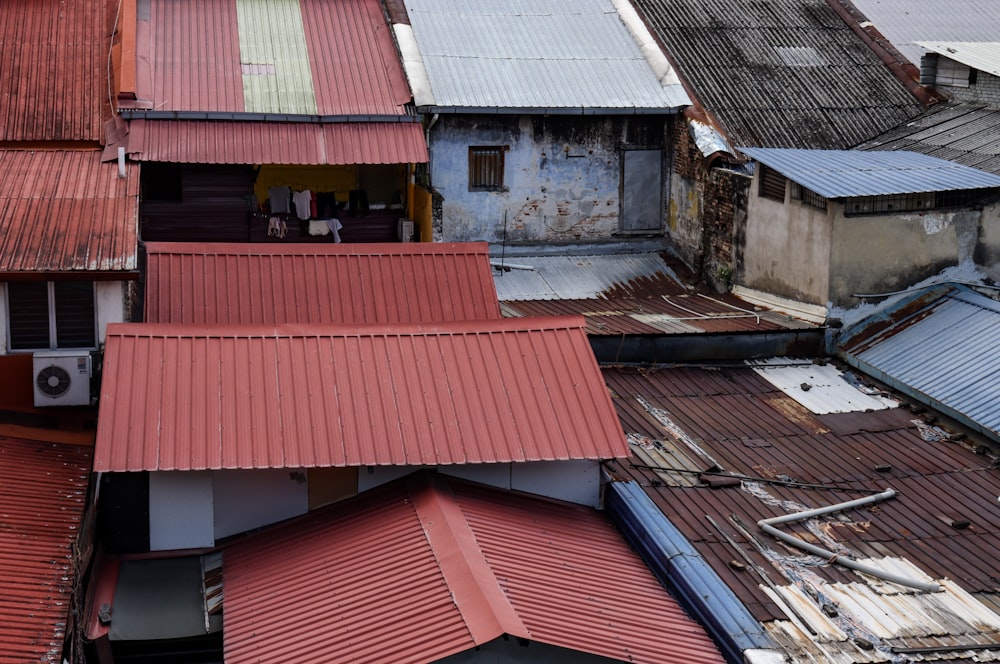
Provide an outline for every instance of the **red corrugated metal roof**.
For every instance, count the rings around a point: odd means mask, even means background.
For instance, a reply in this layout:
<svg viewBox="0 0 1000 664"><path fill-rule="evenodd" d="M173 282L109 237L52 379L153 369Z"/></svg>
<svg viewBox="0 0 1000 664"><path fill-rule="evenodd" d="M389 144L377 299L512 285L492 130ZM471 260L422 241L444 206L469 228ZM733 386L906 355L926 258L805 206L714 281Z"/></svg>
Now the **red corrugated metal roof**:
<svg viewBox="0 0 1000 664"><path fill-rule="evenodd" d="M134 166L128 168L126 178L119 178L117 164L100 163L100 152L92 150L0 150L0 257L0 273L49 272L109 272L134 271L137 267L138 187L138 169Z"/></svg>
<svg viewBox="0 0 1000 664"><path fill-rule="evenodd" d="M317 165L423 163L429 161L422 125L411 122L359 122L314 124L278 122L150 120L131 120L126 147L130 157L140 161L226 164L284 164Z"/></svg>
<svg viewBox="0 0 1000 664"><path fill-rule="evenodd" d="M107 62L110 28L108 1L68 2L60 0L34 0L30 2L4 2L0 17L0 104L0 141L87 141L97 143L103 137L103 118L111 115L108 109Z"/></svg>
<svg viewBox="0 0 1000 664"><path fill-rule="evenodd" d="M0 660L7 662L61 662L70 598L74 585L76 571L73 560L73 550L85 506L91 459L91 448L0 437L0 599Z"/></svg>
<svg viewBox="0 0 1000 664"><path fill-rule="evenodd" d="M268 13L269 25L254 25L249 7L241 22L239 2L232 0L193 0L182 2L151 0L149 17L139 16L137 52L140 67L138 95L157 111L248 112L247 101L254 93L244 93L244 64L257 66L261 76L271 76L280 96L294 94L291 88L281 90L283 73L298 65L299 49L304 49L312 79L310 92L315 95L317 115L402 115L411 95L379 0L298 0L297 8L269 0L257 0L255 10ZM301 21L301 25L274 25L275 20ZM253 62L242 61L256 55L259 59ZM149 67L144 77L141 67ZM297 83L309 87L308 80Z"/></svg>
<svg viewBox="0 0 1000 664"><path fill-rule="evenodd" d="M243 244L148 243L145 318L150 323L260 324L289 323L405 323L494 319L501 318L486 243L419 243L282 246Z"/></svg>
<svg viewBox="0 0 1000 664"><path fill-rule="evenodd" d="M95 471L115 471L435 464L610 458L627 455L627 446L579 318L537 318L412 325L356 326L352 325L218 326L150 324L113 324L108 326L96 447Z"/></svg>
<svg viewBox="0 0 1000 664"><path fill-rule="evenodd" d="M703 629L684 614L604 516L591 509L489 489L423 472L325 511L235 544L224 551L225 605L225 660L231 663L270 661L356 661L405 663L434 661L507 635L622 661L688 663L722 662L721 656Z"/></svg>

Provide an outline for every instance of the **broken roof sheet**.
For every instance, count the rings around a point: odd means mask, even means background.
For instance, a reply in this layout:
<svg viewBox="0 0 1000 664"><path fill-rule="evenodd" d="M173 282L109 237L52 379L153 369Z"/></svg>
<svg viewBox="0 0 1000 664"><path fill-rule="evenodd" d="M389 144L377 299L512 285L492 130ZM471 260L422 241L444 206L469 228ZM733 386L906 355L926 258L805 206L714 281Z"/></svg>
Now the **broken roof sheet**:
<svg viewBox="0 0 1000 664"><path fill-rule="evenodd" d="M95 458L97 471L185 470L441 464L614 458L628 451L579 317L452 322L439 324L232 326L153 324L110 324L107 332Z"/></svg>
<svg viewBox="0 0 1000 664"><path fill-rule="evenodd" d="M0 263L0 276L27 273L42 275L62 272L91 273L111 273L134 272L137 268L139 175L136 166L127 168L125 177L119 177L117 164L101 163L99 150L0 150Z"/></svg>
<svg viewBox="0 0 1000 664"><path fill-rule="evenodd" d="M60 0L39 0L30 2L6 2L0 17L0 91L0 141L85 141L97 146L103 135L103 120L110 115L108 93L107 63L113 8L107 0L68 3Z"/></svg>
<svg viewBox="0 0 1000 664"><path fill-rule="evenodd" d="M853 197L995 188L1000 187L1000 176L935 157L915 152L900 151L819 150L775 149L765 148L740 148L741 152L780 173L787 178L829 199Z"/></svg>
<svg viewBox="0 0 1000 664"><path fill-rule="evenodd" d="M691 103L685 91L628 3L616 3L610 0L518 0L500 3L470 3L459 0L404 0L417 53L409 60L410 78L414 78L413 60L418 61L421 78L425 71L429 86L414 85L415 89L429 88L427 98L416 97L417 105L434 111L552 113L670 113ZM645 36L644 47L661 57L665 71L655 72L632 32Z"/></svg>
<svg viewBox="0 0 1000 664"><path fill-rule="evenodd" d="M605 368L603 372L634 452L632 459L604 464L617 479L635 480L787 652L792 661L887 662L905 654L911 661L993 659L1000 657L1000 614L996 610L995 558L1000 542L1000 512L996 507L1000 484L993 458L907 408L816 414L747 365L665 368ZM919 592L869 577L785 545L759 530L757 520L832 505L891 488L899 494L885 502L781 527L791 535L870 564L918 580L940 582L942 592ZM879 393L847 371L840 390Z"/></svg>
<svg viewBox="0 0 1000 664"><path fill-rule="evenodd" d="M145 322L158 323L255 324L294 323L406 323L492 319L501 318L485 243L417 243L290 246L247 244L147 243Z"/></svg>
<svg viewBox="0 0 1000 664"><path fill-rule="evenodd" d="M926 289L844 331L837 344L840 354L851 364L921 401L942 410L972 428L1000 441L1000 368L1000 358L995 351L1000 345L1000 302L960 286L946 285Z"/></svg>
<svg viewBox="0 0 1000 664"><path fill-rule="evenodd" d="M859 146L863 150L909 151L918 152L1000 175L1000 109L977 103L959 102L950 102L936 105L911 121Z"/></svg>
<svg viewBox="0 0 1000 664"><path fill-rule="evenodd" d="M225 549L225 660L235 663L283 659L414 662L436 661L507 636L621 661L688 663L722 662L721 655L700 626L686 616L601 512L487 488L423 472L279 528L252 536Z"/></svg>
<svg viewBox="0 0 1000 664"><path fill-rule="evenodd" d="M963 41L920 41L919 45L929 50L966 65L970 67L1000 77L1000 42L994 41L975 42Z"/></svg>
<svg viewBox="0 0 1000 664"><path fill-rule="evenodd" d="M923 107L904 85L824 0L773 0L751 3L734 0L634 0L639 13L643 15L699 102L719 120L733 145L844 150L917 116Z"/></svg>
<svg viewBox="0 0 1000 664"><path fill-rule="evenodd" d="M883 35L914 64L919 66L922 54L926 51L917 42L930 40L939 41L995 41L1000 30L1000 17L995 0L920 0L920 4L914 4L913 0L850 0Z"/></svg>
<svg viewBox="0 0 1000 664"><path fill-rule="evenodd" d="M0 580L0 658L7 661L61 663L72 594L75 586L77 570L74 554L86 502L92 450L83 446L53 444L0 436Z"/></svg>

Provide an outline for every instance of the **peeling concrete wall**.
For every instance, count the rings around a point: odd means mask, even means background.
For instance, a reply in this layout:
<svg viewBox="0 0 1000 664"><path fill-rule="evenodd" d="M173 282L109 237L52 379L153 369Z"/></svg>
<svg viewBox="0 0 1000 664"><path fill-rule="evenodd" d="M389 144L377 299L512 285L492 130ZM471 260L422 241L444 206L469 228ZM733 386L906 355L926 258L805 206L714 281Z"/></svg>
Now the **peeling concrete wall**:
<svg viewBox="0 0 1000 664"><path fill-rule="evenodd" d="M441 197L440 215L434 220L441 240L503 242L513 244L579 242L599 242L620 237L622 149L663 149L664 140L663 117L570 116L473 116L441 114L431 128L430 143L431 185ZM468 191L468 150L470 146L509 146L505 156L504 191Z"/></svg>
<svg viewBox="0 0 1000 664"><path fill-rule="evenodd" d="M670 238L679 257L693 270L700 273L704 260L703 245L705 234L705 228L702 214L705 206L704 187L701 181L705 176L701 154L688 132L685 121L675 122L672 133L673 147L673 171L671 179L667 220Z"/></svg>

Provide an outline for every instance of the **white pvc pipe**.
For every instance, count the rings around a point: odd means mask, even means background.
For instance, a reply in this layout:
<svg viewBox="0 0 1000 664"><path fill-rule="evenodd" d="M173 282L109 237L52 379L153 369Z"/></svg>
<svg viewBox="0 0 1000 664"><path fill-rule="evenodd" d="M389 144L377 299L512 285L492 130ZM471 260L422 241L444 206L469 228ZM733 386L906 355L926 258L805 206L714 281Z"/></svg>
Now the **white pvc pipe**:
<svg viewBox="0 0 1000 664"><path fill-rule="evenodd" d="M922 582L879 569L798 539L777 529L775 525L805 520L824 515L887 500L895 496L897 492L890 488L881 493L854 500L814 509L760 520L757 525L765 532L797 548L853 570L893 583L925 592L938 592L942 590L940 584Z"/></svg>

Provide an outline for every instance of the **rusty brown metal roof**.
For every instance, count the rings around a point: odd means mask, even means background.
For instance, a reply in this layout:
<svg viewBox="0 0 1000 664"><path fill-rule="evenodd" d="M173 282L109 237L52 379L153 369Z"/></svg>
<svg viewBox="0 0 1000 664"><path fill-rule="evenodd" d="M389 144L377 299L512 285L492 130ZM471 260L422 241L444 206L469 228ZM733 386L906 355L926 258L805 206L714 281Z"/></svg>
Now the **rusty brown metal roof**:
<svg viewBox="0 0 1000 664"><path fill-rule="evenodd" d="M134 272L137 268L138 197L139 191L138 168L133 165L127 168L126 177L119 177L117 164L100 162L101 153L96 150L0 150L0 258L0 276L31 274L40 275L69 272L84 273L113 273Z"/></svg>
<svg viewBox="0 0 1000 664"><path fill-rule="evenodd" d="M637 481L758 619L782 633L780 640L800 657L821 645L833 662L890 661L881 658L863 659L851 637L835 638L826 622L843 627L838 618L824 617L822 597L837 591L840 615L856 617L865 635L885 650L968 645L978 639L994 649L978 653L988 661L1000 656L1000 615L994 612L1000 550L1000 479L995 456L907 408L819 415L814 413L747 366L647 368L604 368L604 375L634 453L630 459L606 464L616 479ZM899 491L896 497L881 504L784 528L796 537L858 557L904 568L911 574L944 581L945 593L898 592L839 566L785 546L758 530L757 520L834 504L888 489ZM937 657L962 661L964 650L917 654L915 659ZM863 606L874 606L889 627L877 627ZM787 630L790 623L805 621L815 632Z"/></svg>
<svg viewBox="0 0 1000 664"><path fill-rule="evenodd" d="M111 27L108 1L66 2L59 0L34 0L30 2L4 2L0 16L0 122L0 141L85 141L97 144L103 135L103 119L109 116L107 60Z"/></svg>

